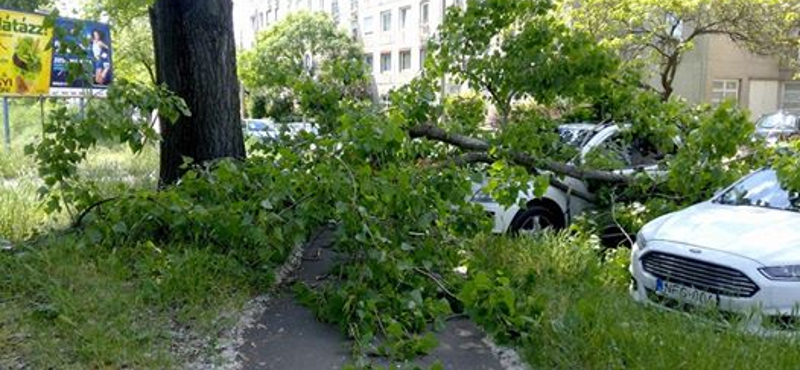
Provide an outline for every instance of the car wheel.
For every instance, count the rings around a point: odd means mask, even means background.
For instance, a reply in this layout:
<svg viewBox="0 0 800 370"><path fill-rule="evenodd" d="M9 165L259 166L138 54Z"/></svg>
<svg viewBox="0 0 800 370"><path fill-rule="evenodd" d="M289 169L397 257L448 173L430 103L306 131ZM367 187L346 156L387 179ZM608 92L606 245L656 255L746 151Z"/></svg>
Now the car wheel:
<svg viewBox="0 0 800 370"><path fill-rule="evenodd" d="M600 236L602 246L606 249L615 249L620 247L631 248L632 246L632 236L620 227L616 225L609 225L602 230Z"/></svg>
<svg viewBox="0 0 800 370"><path fill-rule="evenodd" d="M514 218L509 228L509 232L513 235L533 235L547 229L560 229L560 222L558 222L558 216L544 206L533 205L522 211Z"/></svg>

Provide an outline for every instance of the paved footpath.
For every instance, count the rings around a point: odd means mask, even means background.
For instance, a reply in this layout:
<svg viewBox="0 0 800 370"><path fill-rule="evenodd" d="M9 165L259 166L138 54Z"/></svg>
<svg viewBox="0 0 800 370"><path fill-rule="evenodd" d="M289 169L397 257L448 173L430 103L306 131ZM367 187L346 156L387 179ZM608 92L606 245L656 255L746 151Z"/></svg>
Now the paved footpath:
<svg viewBox="0 0 800 370"><path fill-rule="evenodd" d="M350 352L350 344L340 333L337 327L317 322L312 312L295 301L291 292L279 292L270 302L253 327L244 332L244 343L239 351L243 369L294 370L335 370L353 362ZM418 359L413 363L425 368L439 360L446 370L501 370L503 367L484 342L484 334L469 320L450 320L444 331L437 333L439 347L429 355ZM334 253L331 249L331 234L324 233L305 246L303 262L296 273L298 280L312 285L329 270L333 263ZM387 366L386 362L378 360L376 365Z"/></svg>

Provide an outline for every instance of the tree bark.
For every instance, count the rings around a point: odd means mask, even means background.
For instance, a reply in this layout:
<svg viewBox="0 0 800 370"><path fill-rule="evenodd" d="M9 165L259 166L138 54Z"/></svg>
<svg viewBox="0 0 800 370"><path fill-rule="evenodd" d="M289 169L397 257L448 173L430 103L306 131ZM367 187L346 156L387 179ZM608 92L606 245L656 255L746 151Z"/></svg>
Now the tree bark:
<svg viewBox="0 0 800 370"><path fill-rule="evenodd" d="M160 184L164 186L175 183L183 173L184 158L189 158L195 163L203 163L227 157L241 159L246 157L239 107L240 103L233 24L233 5L231 0L157 0L150 10L150 16L153 32L157 80L185 100L192 113L191 117L181 117L173 124L161 116L161 129L162 135L160 167Z"/></svg>
<svg viewBox="0 0 800 370"><path fill-rule="evenodd" d="M662 101L668 101L674 93L674 83L678 68L681 61L681 52L676 51L667 57L665 64L661 73L661 79L663 91L662 96Z"/></svg>

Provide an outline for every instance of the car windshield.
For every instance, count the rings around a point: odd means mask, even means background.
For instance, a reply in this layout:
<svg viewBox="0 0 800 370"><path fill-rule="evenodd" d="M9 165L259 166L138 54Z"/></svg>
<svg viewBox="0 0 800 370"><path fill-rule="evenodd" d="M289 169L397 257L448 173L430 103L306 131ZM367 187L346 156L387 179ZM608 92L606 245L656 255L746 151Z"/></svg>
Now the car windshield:
<svg viewBox="0 0 800 370"><path fill-rule="evenodd" d="M563 126L558 129L561 140L562 143L578 148L579 148L594 134L594 130L581 127L573 127Z"/></svg>
<svg viewBox="0 0 800 370"><path fill-rule="evenodd" d="M757 124L757 128L762 130L783 129L795 129L795 116L789 115L782 113L776 113L771 115L766 116L759 120Z"/></svg>
<svg viewBox="0 0 800 370"><path fill-rule="evenodd" d="M791 211L800 212L800 193L787 190L780 182L774 170L763 170L746 178L718 197L715 202L722 204L738 206L750 206Z"/></svg>

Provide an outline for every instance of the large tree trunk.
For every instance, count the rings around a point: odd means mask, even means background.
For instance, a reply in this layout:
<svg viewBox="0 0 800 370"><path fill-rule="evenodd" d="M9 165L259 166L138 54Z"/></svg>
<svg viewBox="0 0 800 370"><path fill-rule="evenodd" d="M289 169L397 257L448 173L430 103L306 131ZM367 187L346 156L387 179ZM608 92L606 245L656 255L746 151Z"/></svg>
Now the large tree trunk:
<svg viewBox="0 0 800 370"><path fill-rule="evenodd" d="M186 156L196 163L201 163L227 157L244 158L245 152L239 107L240 103L232 13L232 0L157 0L150 10L155 50L158 83L164 83L174 92L185 100L192 113L191 117L181 117L174 125L162 117L161 124L163 139L161 146L160 180L161 186L175 183L182 174L181 166Z"/></svg>

